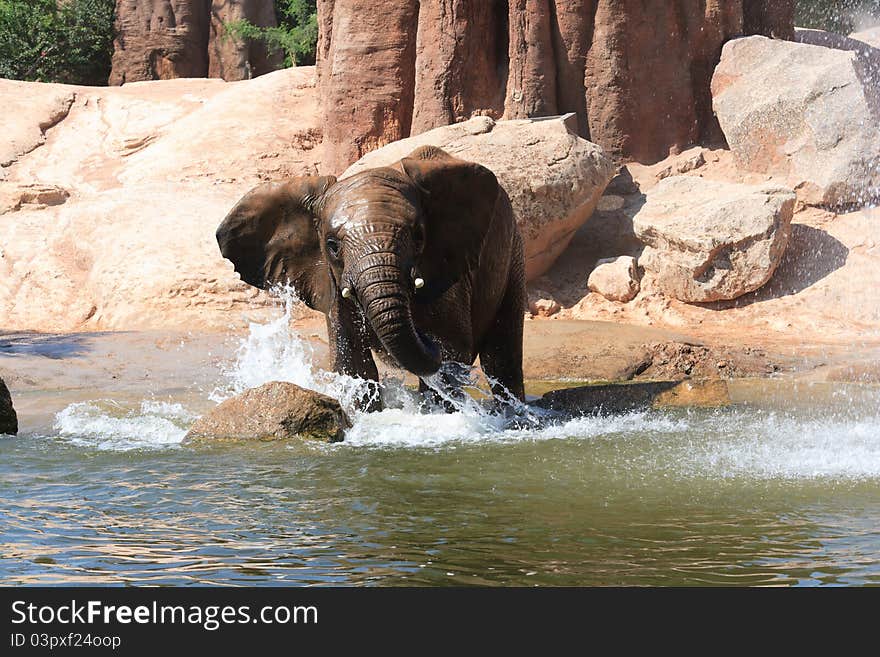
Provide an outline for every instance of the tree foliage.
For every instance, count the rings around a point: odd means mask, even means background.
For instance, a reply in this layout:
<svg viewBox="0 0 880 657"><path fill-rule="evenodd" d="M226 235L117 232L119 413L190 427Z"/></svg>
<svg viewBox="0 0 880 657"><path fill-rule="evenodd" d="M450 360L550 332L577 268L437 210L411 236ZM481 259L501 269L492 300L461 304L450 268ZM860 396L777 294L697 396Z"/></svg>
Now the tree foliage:
<svg viewBox="0 0 880 657"><path fill-rule="evenodd" d="M318 35L316 0L276 0L275 6L278 27L261 27L244 20L230 22L225 25L228 33L234 37L262 41L273 52L281 51L285 54L284 66L309 65L315 62L316 47Z"/></svg>
<svg viewBox="0 0 880 657"><path fill-rule="evenodd" d="M81 84L105 84L109 73L112 51L114 0L69 0L60 3L55 0L0 0L0 77L24 80Z"/></svg>
<svg viewBox="0 0 880 657"><path fill-rule="evenodd" d="M798 0L796 10L796 24L801 27L806 27L822 29L846 35L855 30L880 22L880 0Z"/></svg>

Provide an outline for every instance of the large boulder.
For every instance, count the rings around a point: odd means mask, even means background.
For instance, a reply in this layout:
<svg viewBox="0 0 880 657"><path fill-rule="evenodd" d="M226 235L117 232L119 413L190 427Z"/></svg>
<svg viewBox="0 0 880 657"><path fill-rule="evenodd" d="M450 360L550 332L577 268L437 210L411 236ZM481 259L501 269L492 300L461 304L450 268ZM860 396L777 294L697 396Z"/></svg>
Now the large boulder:
<svg viewBox="0 0 880 657"><path fill-rule="evenodd" d="M326 151L324 167L337 173L374 148L402 138L477 115L509 119L576 113L579 134L601 145L609 154L656 162L674 150L717 135L717 124L712 114L709 82L723 43L734 35L753 34L791 38L793 0L645 2L641 0L511 0L507 2L420 2L416 0L320 0L317 5L320 30L318 53Z"/></svg>
<svg viewBox="0 0 880 657"><path fill-rule="evenodd" d="M9 391L4 381L0 378L0 434L13 435L17 434L18 430L18 424L17 415L14 409Z"/></svg>
<svg viewBox="0 0 880 657"><path fill-rule="evenodd" d="M198 79L147 82L115 87L80 87L0 80L0 124L5 128L0 150L6 166L0 166L0 315L4 329L58 331L172 328L224 330L231 325L247 325L243 314L266 314L271 306L270 296L242 283L218 249L214 233L219 222L247 190L265 180L315 173L319 142L313 67L298 67L235 83Z"/></svg>
<svg viewBox="0 0 880 657"><path fill-rule="evenodd" d="M794 187L804 202L828 206L863 205L880 198L880 83L880 51L865 47L848 50L755 37L733 40L726 45L712 82L713 104L726 138L739 166L746 170L774 175Z"/></svg>
<svg viewBox="0 0 880 657"><path fill-rule="evenodd" d="M345 430L351 427L351 422L336 400L316 392L302 388L292 383L275 381L246 391L221 403L191 427L184 439L186 443L223 440L246 441L272 441L296 439L300 438L325 442L339 442L343 440Z"/></svg>
<svg viewBox="0 0 880 657"><path fill-rule="evenodd" d="M601 148L577 136L570 128L571 116L540 120L523 120L496 122L488 117L476 117L466 122L440 128L390 144L363 157L344 172L342 178L366 169L393 164L419 146L434 145L461 159L476 162L492 170L510 197L516 219L525 242L526 278L531 280L546 272L568 245L574 234L592 214L604 190L614 175L615 167Z"/></svg>
<svg viewBox="0 0 880 657"><path fill-rule="evenodd" d="M636 234L646 246L638 262L650 276L652 287L666 295L687 302L707 302L733 299L759 288L770 279L781 259L788 242L796 195L790 190L708 181L698 177L676 176L661 181L648 194L646 203L635 216L633 226Z"/></svg>
<svg viewBox="0 0 880 657"><path fill-rule="evenodd" d="M217 77L232 81L251 78L276 69L280 66L280 56L268 54L264 45L245 40L231 38L226 34L224 23L245 19L256 25L267 27L276 26L273 0L116 0L114 51L109 84L119 85L129 82L194 77Z"/></svg>

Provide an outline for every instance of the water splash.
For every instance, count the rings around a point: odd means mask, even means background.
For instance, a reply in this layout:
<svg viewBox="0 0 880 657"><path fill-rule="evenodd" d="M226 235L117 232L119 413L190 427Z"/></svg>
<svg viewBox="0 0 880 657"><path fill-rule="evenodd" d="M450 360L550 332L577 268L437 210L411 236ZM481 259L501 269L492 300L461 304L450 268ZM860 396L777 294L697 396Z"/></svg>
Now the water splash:
<svg viewBox="0 0 880 657"><path fill-rule="evenodd" d="M74 445L105 450L124 451L136 449L165 448L180 445L189 425L198 418L180 404L167 402L144 401L136 408L130 408L111 400L71 403L56 415L54 425L58 435Z"/></svg>
<svg viewBox="0 0 880 657"><path fill-rule="evenodd" d="M265 324L253 322L249 324L247 336L242 339L236 351L235 360L221 370L225 381L210 394L209 399L219 402L244 391L272 381L285 381L322 393L337 399L348 412L354 413L357 399L364 395L376 394L374 383L335 373L322 370L315 365L315 356L313 346L291 325L298 305L302 303L291 286L276 286L271 291L279 301L282 311L278 318Z"/></svg>

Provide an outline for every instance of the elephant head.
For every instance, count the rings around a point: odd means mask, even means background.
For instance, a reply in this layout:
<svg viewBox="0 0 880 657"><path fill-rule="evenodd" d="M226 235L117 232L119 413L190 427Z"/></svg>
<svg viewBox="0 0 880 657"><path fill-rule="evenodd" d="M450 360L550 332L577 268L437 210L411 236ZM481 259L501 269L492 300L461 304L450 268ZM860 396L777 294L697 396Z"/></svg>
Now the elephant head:
<svg viewBox="0 0 880 657"><path fill-rule="evenodd" d="M300 177L281 183L266 183L251 190L230 212L216 231L222 255L231 261L245 282L264 289L275 283L292 284L307 305L328 314L334 304L355 304L387 352L401 367L421 377L436 373L441 361L440 348L413 324L413 304L429 304L474 268L487 235L500 188L494 175L483 166L453 158L437 147L421 147L392 166L368 170L337 182L334 177Z"/></svg>

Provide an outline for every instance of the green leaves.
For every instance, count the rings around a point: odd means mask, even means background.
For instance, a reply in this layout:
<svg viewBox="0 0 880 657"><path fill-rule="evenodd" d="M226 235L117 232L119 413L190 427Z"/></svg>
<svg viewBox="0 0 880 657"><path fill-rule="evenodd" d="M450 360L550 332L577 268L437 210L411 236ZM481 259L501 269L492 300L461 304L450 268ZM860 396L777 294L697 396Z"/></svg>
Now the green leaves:
<svg viewBox="0 0 880 657"><path fill-rule="evenodd" d="M225 24L228 35L238 38L262 41L272 51L282 51L285 56L284 66L306 65L314 63L318 32L316 5L316 0L276 0L276 15L278 19L278 27L260 27L244 20L236 21Z"/></svg>
<svg viewBox="0 0 880 657"><path fill-rule="evenodd" d="M78 84L105 84L109 73L112 50L114 0L69 0L59 7L56 0L0 0L0 77L24 80Z"/></svg>

